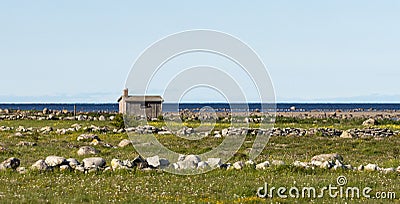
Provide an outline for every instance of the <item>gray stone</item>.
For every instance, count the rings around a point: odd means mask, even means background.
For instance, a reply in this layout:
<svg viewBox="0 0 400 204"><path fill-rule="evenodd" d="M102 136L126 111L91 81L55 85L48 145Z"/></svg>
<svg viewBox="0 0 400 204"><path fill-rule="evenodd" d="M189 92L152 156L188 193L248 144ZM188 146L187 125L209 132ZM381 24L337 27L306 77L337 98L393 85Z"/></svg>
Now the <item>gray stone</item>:
<svg viewBox="0 0 400 204"><path fill-rule="evenodd" d="M169 131L160 131L156 134L162 135L166 135L173 134Z"/></svg>
<svg viewBox="0 0 400 204"><path fill-rule="evenodd" d="M127 139L124 139L117 145L122 148L132 144L132 141Z"/></svg>
<svg viewBox="0 0 400 204"><path fill-rule="evenodd" d="M222 162L220 158L208 158L207 161L206 161L209 166L213 168L218 167L223 164L222 163Z"/></svg>
<svg viewBox="0 0 400 204"><path fill-rule="evenodd" d="M52 130L53 132L53 128L49 126L48 126L41 128L40 131L41 132L44 134L50 133Z"/></svg>
<svg viewBox="0 0 400 204"><path fill-rule="evenodd" d="M364 126L371 126L376 125L376 121L373 119L371 118L366 120L361 124Z"/></svg>
<svg viewBox="0 0 400 204"><path fill-rule="evenodd" d="M24 167L20 167L16 168L16 171L21 174L25 174L27 171L28 170Z"/></svg>
<svg viewBox="0 0 400 204"><path fill-rule="evenodd" d="M135 167L136 165L133 161L129 160L123 160L122 162L124 167L131 168Z"/></svg>
<svg viewBox="0 0 400 204"><path fill-rule="evenodd" d="M82 166L77 166L74 168L75 172L85 172L85 168Z"/></svg>
<svg viewBox="0 0 400 204"><path fill-rule="evenodd" d="M200 169L205 169L210 168L210 167L207 162L202 161L198 163L197 168Z"/></svg>
<svg viewBox="0 0 400 204"><path fill-rule="evenodd" d="M343 131L341 135L340 134L340 138L353 138L353 135L348 131Z"/></svg>
<svg viewBox="0 0 400 204"><path fill-rule="evenodd" d="M215 133L214 138L220 138L223 137L219 134L216 134Z"/></svg>
<svg viewBox="0 0 400 204"><path fill-rule="evenodd" d="M185 161L192 162L196 164L197 165L201 160L199 156L197 155L187 155L184 160Z"/></svg>
<svg viewBox="0 0 400 204"><path fill-rule="evenodd" d="M179 161L175 164L177 164L179 169L193 169L197 168L197 163L192 162L194 161L187 160L183 160L185 161Z"/></svg>
<svg viewBox="0 0 400 204"><path fill-rule="evenodd" d="M48 120L52 120L55 119L54 115L53 114L49 114L47 118Z"/></svg>
<svg viewBox="0 0 400 204"><path fill-rule="evenodd" d="M113 170L122 169L124 166L123 162L121 160L117 159L112 159L111 164L111 166Z"/></svg>
<svg viewBox="0 0 400 204"><path fill-rule="evenodd" d="M223 129L221 132L222 136L227 136L229 132L229 130L227 129Z"/></svg>
<svg viewBox="0 0 400 204"><path fill-rule="evenodd" d="M71 167L68 165L61 165L60 167L60 171L66 171L71 170Z"/></svg>
<svg viewBox="0 0 400 204"><path fill-rule="evenodd" d="M101 115L98 119L100 121L105 121L106 120L105 116Z"/></svg>
<svg viewBox="0 0 400 204"><path fill-rule="evenodd" d="M356 169L359 171L365 170L364 169L364 167L365 166L361 165Z"/></svg>
<svg viewBox="0 0 400 204"><path fill-rule="evenodd" d="M391 173L396 171L396 169L394 168L385 168L380 170L384 173Z"/></svg>
<svg viewBox="0 0 400 204"><path fill-rule="evenodd" d="M185 155L180 154L178 158L178 161L184 161L185 158L187 156Z"/></svg>
<svg viewBox="0 0 400 204"><path fill-rule="evenodd" d="M241 161L237 161L239 162L235 162L233 165L233 168L239 170L240 170L245 166L244 162Z"/></svg>
<svg viewBox="0 0 400 204"><path fill-rule="evenodd" d="M89 134L83 134L77 137L77 141L93 141L95 139L99 141L101 141L99 137L97 135Z"/></svg>
<svg viewBox="0 0 400 204"><path fill-rule="evenodd" d="M95 155L100 153L101 152L93 147L89 146L82 146L84 147L80 147L80 148L77 152L77 153L79 156L88 155Z"/></svg>
<svg viewBox="0 0 400 204"><path fill-rule="evenodd" d="M70 158L66 160L68 161L67 162L70 167L74 169L77 168L75 167L80 165L80 164L78 160L74 158Z"/></svg>
<svg viewBox="0 0 400 204"><path fill-rule="evenodd" d="M293 166L298 167L300 167L309 168L309 164L305 162L295 161L293 164Z"/></svg>
<svg viewBox="0 0 400 204"><path fill-rule="evenodd" d="M169 160L168 160L164 158L160 158L159 162L160 160L160 167L163 168L168 167L170 163Z"/></svg>
<svg viewBox="0 0 400 204"><path fill-rule="evenodd" d="M256 169L261 170L263 170L270 166L270 162L269 161L265 161L256 165Z"/></svg>
<svg viewBox="0 0 400 204"><path fill-rule="evenodd" d="M85 169L93 168L104 167L105 167L106 164L106 160L100 157L90 157L92 158L87 158L83 159L82 163L83 163Z"/></svg>
<svg viewBox="0 0 400 204"><path fill-rule="evenodd" d="M249 160L245 162L245 166L249 167L254 168L256 167L256 163L252 160Z"/></svg>
<svg viewBox="0 0 400 204"><path fill-rule="evenodd" d="M323 162L318 166L321 168L325 169L329 169L333 167L334 165L329 161L325 161Z"/></svg>
<svg viewBox="0 0 400 204"><path fill-rule="evenodd" d="M160 165L160 159L158 155L155 156L151 157L150 157L146 159L147 162L149 166L153 167L154 168L158 168Z"/></svg>
<svg viewBox="0 0 400 204"><path fill-rule="evenodd" d="M45 160L39 160L35 162L31 167L32 170L42 171L46 171L50 169L50 167L46 164Z"/></svg>
<svg viewBox="0 0 400 204"><path fill-rule="evenodd" d="M110 167L107 167L102 171L105 172L111 171L114 170Z"/></svg>
<svg viewBox="0 0 400 204"><path fill-rule="evenodd" d="M369 171L377 171L379 167L377 166L379 165L373 164L369 164L365 166L364 169L364 170Z"/></svg>
<svg viewBox="0 0 400 204"><path fill-rule="evenodd" d="M46 164L50 167L54 167L59 166L65 164L67 164L68 163L64 157L54 156L47 156L45 160Z"/></svg>
<svg viewBox="0 0 400 204"><path fill-rule="evenodd" d="M23 137L24 135L22 133L18 132L17 131L14 135L17 137Z"/></svg>
<svg viewBox="0 0 400 204"><path fill-rule="evenodd" d="M96 139L95 139L88 144L91 145L96 146L100 144L101 142Z"/></svg>
<svg viewBox="0 0 400 204"><path fill-rule="evenodd" d="M172 166L173 169L179 169L180 167L178 163L173 163Z"/></svg>
<svg viewBox="0 0 400 204"><path fill-rule="evenodd" d="M86 119L83 115L79 115L75 118L79 121L84 121Z"/></svg>
<svg viewBox="0 0 400 204"><path fill-rule="evenodd" d="M19 167L20 163L20 160L18 158L12 157L6 160L1 163L0 164L0 170L9 169L14 169L14 170Z"/></svg>

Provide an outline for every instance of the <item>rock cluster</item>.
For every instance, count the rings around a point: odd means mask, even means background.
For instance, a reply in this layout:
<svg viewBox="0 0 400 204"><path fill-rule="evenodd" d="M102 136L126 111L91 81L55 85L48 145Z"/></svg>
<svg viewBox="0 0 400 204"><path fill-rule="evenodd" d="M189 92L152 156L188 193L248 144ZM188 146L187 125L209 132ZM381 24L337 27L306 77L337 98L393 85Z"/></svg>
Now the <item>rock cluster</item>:
<svg viewBox="0 0 400 204"><path fill-rule="evenodd" d="M53 170L83 172L87 173L97 171L114 171L123 169L128 170L140 169L145 170L157 169L172 168L178 171L183 170L197 170L195 169L205 170L213 168L217 168L231 170L240 170L246 167L258 170L265 170L274 166L282 166L287 164L280 160L265 161L257 164L250 160L245 162L239 161L232 163L223 164L220 158L209 158L205 161L202 161L198 155L180 155L176 163L171 163L166 159L155 156L144 159L140 156L138 156L132 160L128 160L112 159L108 167L106 160L100 157L91 157L83 159L81 162L74 158L67 159L59 156L49 156L44 159L36 161L29 169L33 171L48 171ZM335 152L330 154L323 154L312 157L310 162L295 161L291 166L309 169L322 168L320 169L363 171L379 171L383 173L400 172L400 166L396 168L392 167L388 168L384 168L380 167L376 164L361 165L356 168L349 164L345 164L343 157ZM12 157L0 163L0 170L13 170L20 173L24 173L28 170L24 167L20 167L20 160L16 158Z"/></svg>
<svg viewBox="0 0 400 204"><path fill-rule="evenodd" d="M344 130L340 136L340 137L345 138L354 138L373 137L388 137L396 135L400 134L398 133L400 132L395 132L389 129L369 128L371 129L352 129L345 131Z"/></svg>
<svg viewBox="0 0 400 204"><path fill-rule="evenodd" d="M197 132L196 129L184 127L175 133L179 135L192 135L209 136L220 137L225 136L240 135L244 134L249 135L253 135L262 134L272 136L297 136L314 135L330 137L356 138L371 137L387 137L399 135L400 131L394 131L387 129L368 127L361 129L350 129L345 131L331 128L312 128L308 129L298 128L274 128L267 130L256 128L233 128L233 127L222 129L221 131L205 132ZM47 134L55 132L57 134L66 134L81 131L99 133L120 133L125 132L137 134L158 134L162 135L167 134L173 134L167 127L158 128L150 125L140 126L121 129L111 129L108 127L100 127L92 125L84 127L78 124L74 124L69 128L55 129L49 126L38 128L20 126L15 128L11 127L1 126L0 131L8 131L15 132L15 136L23 137L26 134L31 134L35 132L43 134ZM97 138L87 138L82 140L92 140Z"/></svg>
<svg viewBox="0 0 400 204"><path fill-rule="evenodd" d="M340 169L344 170L361 171L379 171L383 173L398 172L400 173L400 166L396 168L391 167L389 168L382 168L377 165L378 164L373 164L361 165L357 167L355 167L349 164L344 164L343 158L341 155L334 153L330 153L332 154L324 154L313 156L310 162L306 162L294 161L293 166L304 168L309 168L314 169L315 167L319 168L336 170Z"/></svg>

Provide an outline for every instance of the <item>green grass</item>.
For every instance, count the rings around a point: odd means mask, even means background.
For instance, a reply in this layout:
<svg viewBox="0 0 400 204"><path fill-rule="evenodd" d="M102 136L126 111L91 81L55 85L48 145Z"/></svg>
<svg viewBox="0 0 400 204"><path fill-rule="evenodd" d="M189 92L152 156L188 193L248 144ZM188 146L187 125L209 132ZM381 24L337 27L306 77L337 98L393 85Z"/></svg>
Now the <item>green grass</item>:
<svg viewBox="0 0 400 204"><path fill-rule="evenodd" d="M205 174L190 176L184 176L156 171L122 171L87 174L55 171L42 173L30 172L23 174L7 171L0 172L0 203L107 203L111 202L136 203L256 203L264 202L271 203L291 203L295 202L306 203L312 202L317 203L385 203L400 202L400 185L398 173L385 174L377 172L340 171L317 169L303 169L288 165L279 167L272 167L263 171L246 168L240 171L232 170L214 170ZM267 160L282 160L289 164L297 160L302 161L310 161L312 156L324 153L340 153L344 158L345 162L355 166L362 164L375 163L382 167L395 167L400 166L400 136L377 140L372 138L358 139L347 139L315 136L293 137L272 137L261 155L255 161L260 162ZM63 135L51 134L45 135L37 133L23 137L14 137L14 131L0 133L0 145L8 149L0 154L0 162L10 157L18 157L21 161L21 166L28 167L38 160L50 155L56 155L68 158L73 157L81 161L84 157L76 155L78 148L90 143L76 141L77 136L84 132ZM373 188L372 194L378 191L395 191L398 198L394 200L357 199L331 198L327 195L323 198L312 199L308 198L300 199L289 198L283 199L277 197L265 199L256 198L256 190L267 182L270 186L281 187L305 187L310 186L318 189L331 184L336 186L336 178L342 175L346 176L349 186L362 188L366 186ZM199 154L207 151L221 143L222 139L208 137L198 141L189 141L170 135L156 136L162 144L174 151L186 154ZM21 125L25 127L39 127L50 126L58 128L66 128L75 123L85 126L95 125L113 127L111 122L94 121L90 122L66 121L36 121L0 121L0 125L17 127ZM343 129L349 127L362 127L357 123L353 124L340 121L309 123L305 121L287 121L278 121L276 126L287 127L319 127L323 126ZM132 146L121 148L109 148L96 146L102 152L98 155L105 158L109 164L112 158L127 159L133 159L137 154ZM230 162L247 160L248 149L252 146L254 137L248 136L246 141ZM109 134L98 134L102 140L115 146L123 139L129 138L126 134ZM16 147L18 141L29 141L36 142L39 146L31 147ZM377 127L387 127L394 130L398 128L397 124L385 124ZM217 123L216 130L228 127L230 123ZM162 122L152 122L153 125L162 126ZM187 123L196 127L197 123Z"/></svg>

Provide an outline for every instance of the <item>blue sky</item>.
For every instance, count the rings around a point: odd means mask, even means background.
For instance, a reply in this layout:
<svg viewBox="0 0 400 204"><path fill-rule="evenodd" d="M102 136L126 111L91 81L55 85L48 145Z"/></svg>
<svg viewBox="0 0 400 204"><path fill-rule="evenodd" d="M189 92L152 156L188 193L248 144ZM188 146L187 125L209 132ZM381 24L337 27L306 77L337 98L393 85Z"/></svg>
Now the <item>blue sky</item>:
<svg viewBox="0 0 400 204"><path fill-rule="evenodd" d="M22 1L0 1L0 77L0 102L114 102L124 87L127 76L134 61L146 47L167 35L185 30L196 29L212 29L232 34L245 42L257 52L266 65L273 81L278 101L326 101L349 102L357 101L400 102L399 84L400 72L400 2L395 0L372 1L368 0L352 1L242 1L238 2L226 1L167 1L163 2L149 1L52 1L48 0Z"/></svg>

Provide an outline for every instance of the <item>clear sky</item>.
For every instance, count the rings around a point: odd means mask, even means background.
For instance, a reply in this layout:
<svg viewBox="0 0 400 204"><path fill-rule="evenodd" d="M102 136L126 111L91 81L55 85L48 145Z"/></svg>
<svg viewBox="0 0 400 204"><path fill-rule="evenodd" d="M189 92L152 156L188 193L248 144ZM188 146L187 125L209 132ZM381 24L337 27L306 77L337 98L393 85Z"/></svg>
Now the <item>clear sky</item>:
<svg viewBox="0 0 400 204"><path fill-rule="evenodd" d="M309 1L171 1L103 1L99 0L77 1L73 0L63 1L40 0L34 1L14 1L0 0L0 102L114 102L120 95L133 62L146 47L167 35L185 30L196 29L212 29L232 34L245 42L257 52L266 65L273 81L278 101L357 101L400 102L400 1L395 0Z"/></svg>

